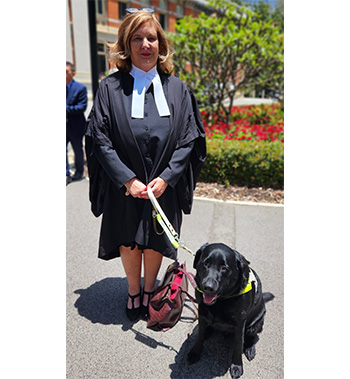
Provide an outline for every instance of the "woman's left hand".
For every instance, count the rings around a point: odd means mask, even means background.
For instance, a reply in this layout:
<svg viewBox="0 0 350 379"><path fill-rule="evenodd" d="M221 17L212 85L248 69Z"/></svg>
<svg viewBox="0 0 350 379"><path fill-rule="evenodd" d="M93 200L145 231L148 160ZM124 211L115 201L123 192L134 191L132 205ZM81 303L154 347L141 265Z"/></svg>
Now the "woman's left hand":
<svg viewBox="0 0 350 379"><path fill-rule="evenodd" d="M166 189L168 185L169 184L162 179L163 178L157 177L149 183L147 187L150 187L155 197L158 198L163 194ZM141 198L145 199L149 199L148 195L147 190L141 193Z"/></svg>

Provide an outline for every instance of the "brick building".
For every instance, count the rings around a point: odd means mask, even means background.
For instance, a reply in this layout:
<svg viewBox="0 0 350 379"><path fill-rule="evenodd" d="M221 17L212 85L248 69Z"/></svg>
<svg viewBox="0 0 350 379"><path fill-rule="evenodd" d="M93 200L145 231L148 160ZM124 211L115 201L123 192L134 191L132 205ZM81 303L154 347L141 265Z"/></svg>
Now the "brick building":
<svg viewBox="0 0 350 379"><path fill-rule="evenodd" d="M145 0L139 1L117 0L89 0L95 1L96 9L96 19L98 62L98 71L102 76L104 72L109 70L107 43L116 43L119 26L124 18L126 8L154 8L157 16L165 31L174 32L176 21L185 16L191 14L195 16L208 9L206 0ZM76 65L77 71L76 79L86 85L90 91L91 87L91 79L90 56L87 1L88 0L67 0L67 9L66 18L67 22L66 31L66 56L67 60L72 62Z"/></svg>

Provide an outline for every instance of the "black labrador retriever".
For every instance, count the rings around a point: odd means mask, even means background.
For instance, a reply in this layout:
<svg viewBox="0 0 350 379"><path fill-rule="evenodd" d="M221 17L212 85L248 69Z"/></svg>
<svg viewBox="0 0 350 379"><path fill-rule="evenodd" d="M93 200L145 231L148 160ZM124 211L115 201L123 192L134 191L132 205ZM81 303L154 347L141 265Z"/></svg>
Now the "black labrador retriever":
<svg viewBox="0 0 350 379"><path fill-rule="evenodd" d="M232 378L240 378L243 374L242 352L250 362L255 356L255 345L260 338L256 335L262 331L266 309L264 304L275 297L270 293L262 293L261 281L255 271L249 268L249 263L241 254L222 243L204 244L197 252L194 261L194 267L197 271L195 278L197 286L195 293L199 308L199 329L194 346L189 353L187 358L189 365L197 362L200 358L204 341L213 328L225 332L232 338L233 348L233 354L230 372Z"/></svg>

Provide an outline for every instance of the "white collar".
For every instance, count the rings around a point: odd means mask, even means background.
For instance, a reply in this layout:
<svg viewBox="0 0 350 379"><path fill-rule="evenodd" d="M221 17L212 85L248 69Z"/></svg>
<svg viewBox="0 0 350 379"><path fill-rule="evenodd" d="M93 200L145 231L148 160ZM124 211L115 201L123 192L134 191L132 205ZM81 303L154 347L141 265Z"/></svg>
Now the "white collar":
<svg viewBox="0 0 350 379"><path fill-rule="evenodd" d="M132 101L131 116L134 118L144 118L144 102L145 94L151 83L153 83L154 89L154 95L157 108L158 112L160 116L169 116L170 113L161 82L157 69L156 64L153 68L146 72L132 65L132 69L130 73L134 78L134 84L133 88Z"/></svg>

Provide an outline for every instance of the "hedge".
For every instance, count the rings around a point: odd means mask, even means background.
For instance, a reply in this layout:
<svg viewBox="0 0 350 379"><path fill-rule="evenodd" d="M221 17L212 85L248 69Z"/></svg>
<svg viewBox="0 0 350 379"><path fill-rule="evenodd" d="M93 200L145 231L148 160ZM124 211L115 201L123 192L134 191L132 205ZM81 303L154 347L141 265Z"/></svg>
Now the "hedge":
<svg viewBox="0 0 350 379"><path fill-rule="evenodd" d="M207 158L200 175L199 181L206 182L215 182L227 185L235 185L251 187L258 187L280 189L284 189L284 144L279 141L270 142L270 141L235 141L213 140L207 139Z"/></svg>

